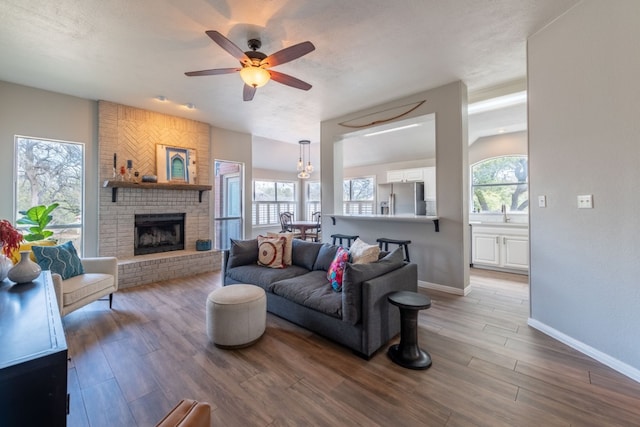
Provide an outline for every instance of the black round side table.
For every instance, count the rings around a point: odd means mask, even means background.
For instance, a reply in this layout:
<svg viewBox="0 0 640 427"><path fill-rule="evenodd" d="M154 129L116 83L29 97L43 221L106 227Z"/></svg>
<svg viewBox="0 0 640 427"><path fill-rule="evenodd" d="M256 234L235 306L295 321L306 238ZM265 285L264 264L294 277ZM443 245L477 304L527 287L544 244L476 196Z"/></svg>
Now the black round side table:
<svg viewBox="0 0 640 427"><path fill-rule="evenodd" d="M401 334L400 343L389 347L388 351L388 355L392 361L401 366L411 369L426 369L430 367L432 363L430 355L425 351L419 348L417 338L417 319L419 311L423 309L428 309L431 305L431 299L427 296L415 292L403 291L399 291L388 295L388 301L392 304L398 306L400 310L401 322Z"/></svg>

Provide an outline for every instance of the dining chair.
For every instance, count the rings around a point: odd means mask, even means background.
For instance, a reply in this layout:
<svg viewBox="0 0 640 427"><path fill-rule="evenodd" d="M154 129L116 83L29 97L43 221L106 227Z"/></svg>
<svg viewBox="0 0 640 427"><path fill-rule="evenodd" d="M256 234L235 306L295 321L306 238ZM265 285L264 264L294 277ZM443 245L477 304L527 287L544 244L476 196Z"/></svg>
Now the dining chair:
<svg viewBox="0 0 640 427"><path fill-rule="evenodd" d="M317 242L321 241L321 211L317 211L312 213L311 217L313 222L314 221L315 221L317 225L314 229L307 231L306 236L307 238L311 238L314 240L313 241Z"/></svg>
<svg viewBox="0 0 640 427"><path fill-rule="evenodd" d="M281 212L280 214L281 232L293 232L292 224L293 218L293 214L290 212Z"/></svg>
<svg viewBox="0 0 640 427"><path fill-rule="evenodd" d="M289 212L280 212L281 233L293 233L293 238L300 238L301 234L295 231L292 225L293 219L293 213Z"/></svg>

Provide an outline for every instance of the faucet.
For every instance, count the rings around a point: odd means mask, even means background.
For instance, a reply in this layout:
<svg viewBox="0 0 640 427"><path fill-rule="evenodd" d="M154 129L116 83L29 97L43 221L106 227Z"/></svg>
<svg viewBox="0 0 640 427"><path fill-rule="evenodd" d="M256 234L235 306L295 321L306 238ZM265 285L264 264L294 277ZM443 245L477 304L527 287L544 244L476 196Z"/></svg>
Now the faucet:
<svg viewBox="0 0 640 427"><path fill-rule="evenodd" d="M509 222L510 218L507 216L506 205L504 204L502 204L501 209L502 215L502 219L504 223L505 223Z"/></svg>

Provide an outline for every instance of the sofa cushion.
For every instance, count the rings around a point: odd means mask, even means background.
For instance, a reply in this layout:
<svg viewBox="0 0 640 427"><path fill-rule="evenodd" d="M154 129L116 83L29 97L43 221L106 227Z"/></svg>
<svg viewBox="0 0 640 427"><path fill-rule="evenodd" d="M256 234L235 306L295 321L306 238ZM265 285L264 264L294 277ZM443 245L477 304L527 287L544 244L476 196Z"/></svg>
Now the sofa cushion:
<svg viewBox="0 0 640 427"><path fill-rule="evenodd" d="M273 293L298 304L326 314L338 318L342 318L342 298L340 294L333 292L326 278L326 271L316 270L302 276L279 281L272 284L272 290Z"/></svg>
<svg viewBox="0 0 640 427"><path fill-rule="evenodd" d="M378 277L403 266L404 264L404 254L402 248L398 247L382 259L376 262L365 264L347 264L344 271L342 292L343 296L343 320L347 321L354 325L360 320L362 300L362 283L373 278Z"/></svg>
<svg viewBox="0 0 640 427"><path fill-rule="evenodd" d="M380 249L378 245L372 245L368 244L359 238L357 238L354 243L350 246L349 250L351 257L351 261L353 264L370 263L378 260Z"/></svg>
<svg viewBox="0 0 640 427"><path fill-rule="evenodd" d="M314 264L313 270L317 270L328 271L330 266L332 262L335 257L338 246L326 243L321 245L317 258Z"/></svg>
<svg viewBox="0 0 640 427"><path fill-rule="evenodd" d="M53 273L57 273L65 280L84 273L84 269L75 249L72 242L68 241L61 245L55 246L33 246L32 250L36 257L39 266L44 270L49 270Z"/></svg>
<svg viewBox="0 0 640 427"><path fill-rule="evenodd" d="M338 247L336 254L327 272L327 279L330 281L332 289L337 292L339 292L342 290L344 269L349 260L349 251L342 247Z"/></svg>
<svg viewBox="0 0 640 427"><path fill-rule="evenodd" d="M270 237L258 236L258 264L267 267L280 269L286 267L284 260L284 254L286 243L286 237Z"/></svg>
<svg viewBox="0 0 640 427"><path fill-rule="evenodd" d="M257 264L252 264L234 267L226 270L226 277L238 283L254 284L261 287L266 291L270 291L272 283L277 281L291 278L306 274L310 271L300 266L293 265L283 269L272 269L261 266Z"/></svg>
<svg viewBox="0 0 640 427"><path fill-rule="evenodd" d="M288 266L292 265L292 244L294 236L294 233L285 232L277 233L272 232L268 232L267 237L286 237L286 244L284 250L284 263Z"/></svg>
<svg viewBox="0 0 640 427"><path fill-rule="evenodd" d="M312 270L320 249L322 245L315 242L310 242L299 239L293 239L292 250L292 264L306 268L308 270Z"/></svg>

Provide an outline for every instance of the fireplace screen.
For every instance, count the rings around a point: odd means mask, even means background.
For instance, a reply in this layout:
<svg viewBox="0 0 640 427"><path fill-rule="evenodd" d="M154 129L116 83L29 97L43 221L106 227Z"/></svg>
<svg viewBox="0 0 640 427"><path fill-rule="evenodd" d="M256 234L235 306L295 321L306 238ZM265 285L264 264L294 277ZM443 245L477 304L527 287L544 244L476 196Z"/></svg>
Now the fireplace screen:
<svg viewBox="0 0 640 427"><path fill-rule="evenodd" d="M134 255L139 255L180 250L184 250L184 231L185 213L179 214L149 214L135 215L134 246Z"/></svg>

